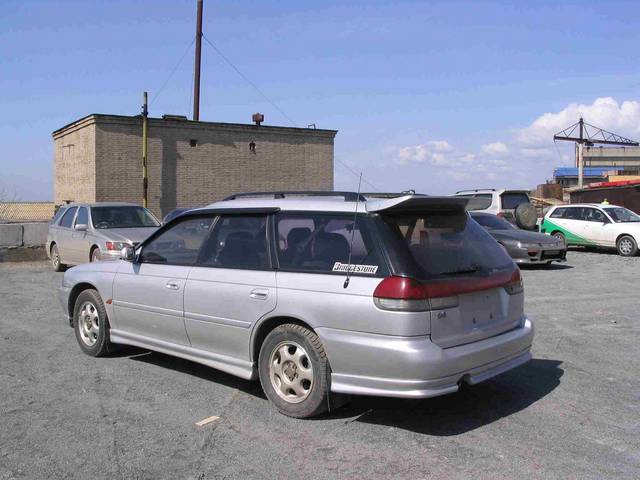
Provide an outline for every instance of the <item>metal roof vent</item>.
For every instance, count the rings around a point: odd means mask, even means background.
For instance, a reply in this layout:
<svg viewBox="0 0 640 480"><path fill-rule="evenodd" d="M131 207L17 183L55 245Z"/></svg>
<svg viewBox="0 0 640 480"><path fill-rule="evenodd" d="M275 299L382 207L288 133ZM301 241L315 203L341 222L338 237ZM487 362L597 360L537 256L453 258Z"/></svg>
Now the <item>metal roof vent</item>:
<svg viewBox="0 0 640 480"><path fill-rule="evenodd" d="M260 113L256 113L252 115L252 121L258 126L260 126L263 121L264 123L264 115Z"/></svg>
<svg viewBox="0 0 640 480"><path fill-rule="evenodd" d="M180 120L178 121L188 120L187 116L181 115L167 114L163 114L162 117L163 120Z"/></svg>

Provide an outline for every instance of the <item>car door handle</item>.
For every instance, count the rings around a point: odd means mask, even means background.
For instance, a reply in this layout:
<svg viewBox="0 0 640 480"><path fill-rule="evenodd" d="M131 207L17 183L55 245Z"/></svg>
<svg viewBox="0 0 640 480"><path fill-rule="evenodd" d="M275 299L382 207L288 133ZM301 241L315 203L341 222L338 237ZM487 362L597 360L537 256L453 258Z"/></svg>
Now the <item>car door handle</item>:
<svg viewBox="0 0 640 480"><path fill-rule="evenodd" d="M253 289L250 293L250 297L254 299L264 300L267 299L268 295L268 290L266 289Z"/></svg>
<svg viewBox="0 0 640 480"><path fill-rule="evenodd" d="M180 288L180 282L174 281L168 281L165 285L166 288L172 290L179 290Z"/></svg>

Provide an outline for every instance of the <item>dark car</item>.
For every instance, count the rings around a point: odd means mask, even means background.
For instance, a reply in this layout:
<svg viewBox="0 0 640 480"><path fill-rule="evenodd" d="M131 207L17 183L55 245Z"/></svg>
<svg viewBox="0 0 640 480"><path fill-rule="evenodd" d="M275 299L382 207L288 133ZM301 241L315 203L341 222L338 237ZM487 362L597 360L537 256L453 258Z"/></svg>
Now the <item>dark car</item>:
<svg viewBox="0 0 640 480"><path fill-rule="evenodd" d="M488 231L507 251L517 264L549 264L553 261L565 261L567 248L563 240L539 233L520 229L504 219L488 213L470 212L471 217Z"/></svg>
<svg viewBox="0 0 640 480"><path fill-rule="evenodd" d="M163 225L167 223L173 219L186 212L193 209L194 208L177 208L173 210L166 214L162 221Z"/></svg>

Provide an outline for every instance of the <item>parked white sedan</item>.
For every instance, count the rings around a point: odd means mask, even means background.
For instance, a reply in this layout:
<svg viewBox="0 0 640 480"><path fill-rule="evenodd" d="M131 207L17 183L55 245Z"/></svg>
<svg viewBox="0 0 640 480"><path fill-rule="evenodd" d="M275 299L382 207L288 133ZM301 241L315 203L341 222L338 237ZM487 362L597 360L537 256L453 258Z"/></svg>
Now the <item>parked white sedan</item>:
<svg viewBox="0 0 640 480"><path fill-rule="evenodd" d="M575 205L558 206L551 208L546 214L541 226L541 232L563 239L567 245L574 245L612 248L616 248L619 254L623 256L633 256L637 254L640 241L640 216L630 210L620 206L605 204L573 204Z"/></svg>

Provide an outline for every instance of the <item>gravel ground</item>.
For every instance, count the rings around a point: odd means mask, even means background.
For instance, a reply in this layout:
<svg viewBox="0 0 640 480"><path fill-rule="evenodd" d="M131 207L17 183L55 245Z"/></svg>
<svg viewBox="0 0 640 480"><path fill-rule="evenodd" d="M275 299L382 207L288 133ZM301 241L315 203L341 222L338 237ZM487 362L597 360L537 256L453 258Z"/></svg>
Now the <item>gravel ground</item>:
<svg viewBox="0 0 640 480"><path fill-rule="evenodd" d="M0 478L221 479L244 478L556 478L640 478L640 299L638 293L640 257L628 259L612 254L571 251L566 265L524 270L527 312L537 325L533 361L517 369L457 394L434 399L412 401L359 397L329 416L303 421L285 417L272 410L258 385L193 363L141 350L127 349L110 358L96 359L81 354L71 329L65 326L54 292L62 277L43 263L0 263ZM221 418L201 428L194 423L213 414Z"/></svg>

